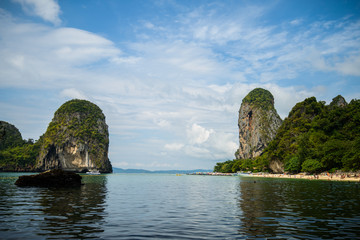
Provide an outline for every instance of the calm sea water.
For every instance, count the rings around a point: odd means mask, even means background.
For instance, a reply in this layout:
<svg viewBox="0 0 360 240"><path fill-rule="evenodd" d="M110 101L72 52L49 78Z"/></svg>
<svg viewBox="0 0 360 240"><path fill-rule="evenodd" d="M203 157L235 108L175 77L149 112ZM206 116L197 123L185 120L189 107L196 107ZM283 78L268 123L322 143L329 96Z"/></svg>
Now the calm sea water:
<svg viewBox="0 0 360 240"><path fill-rule="evenodd" d="M103 239L159 239L163 238L180 239L247 239L251 238L314 239L324 238L335 239L355 239L360 237L360 184L356 183L300 180L204 176L180 176L161 174L115 174L96 176L83 176L83 187L71 189L21 188L14 185L19 173L0 173L0 239L82 239L86 238Z"/></svg>

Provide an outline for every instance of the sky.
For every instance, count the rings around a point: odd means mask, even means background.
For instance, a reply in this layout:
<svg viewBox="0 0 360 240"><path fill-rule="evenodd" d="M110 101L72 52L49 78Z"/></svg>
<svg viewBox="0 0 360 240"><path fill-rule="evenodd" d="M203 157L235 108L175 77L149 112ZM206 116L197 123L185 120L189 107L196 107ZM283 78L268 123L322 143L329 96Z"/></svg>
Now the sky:
<svg viewBox="0 0 360 240"><path fill-rule="evenodd" d="M75 98L88 100L98 105L104 112L110 135L109 157L113 167L155 170L185 169L213 169L216 162L232 159L239 144L238 127L238 112L243 98L253 89L259 87L269 90L275 97L275 107L283 120L294 105L308 97L315 96L317 100L329 102L340 93L348 101L360 98L360 0L286 0L256 1L149 0L102 0L1 0L0 5L0 120L9 122L19 129L24 139L38 139L46 130L56 110L65 102Z"/></svg>

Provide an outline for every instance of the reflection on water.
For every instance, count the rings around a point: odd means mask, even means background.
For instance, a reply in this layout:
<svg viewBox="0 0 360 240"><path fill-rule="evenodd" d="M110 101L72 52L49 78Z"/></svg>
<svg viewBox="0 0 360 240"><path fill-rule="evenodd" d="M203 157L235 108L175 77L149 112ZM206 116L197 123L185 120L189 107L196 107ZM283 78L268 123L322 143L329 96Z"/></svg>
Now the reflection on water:
<svg viewBox="0 0 360 240"><path fill-rule="evenodd" d="M242 221L239 232L244 233L248 236L259 237L277 237L281 236L285 238L291 237L300 238L336 238L334 237L354 238L358 237L360 232L360 208L359 185L354 183L315 181L297 180L257 179L243 178L239 185L241 196L239 199L239 206L242 212L240 217Z"/></svg>
<svg viewBox="0 0 360 240"><path fill-rule="evenodd" d="M61 239L72 238L97 238L97 233L104 231L103 228L105 213L104 214L106 193L106 176L83 176L83 186L77 188L61 189L31 188L20 188L7 185L11 188L4 188L4 184L0 184L1 204L0 212L3 215L0 221L0 226L1 238L38 238L42 236ZM10 177L8 181L14 181Z"/></svg>
<svg viewBox="0 0 360 240"><path fill-rule="evenodd" d="M115 174L96 176L83 176L83 187L70 189L20 188L13 184L19 174L0 173L0 239L84 239L88 238L99 239L251 239L259 238L302 239L336 238L355 239L360 235L360 184L339 182L234 177L180 176L161 174Z"/></svg>
<svg viewBox="0 0 360 240"><path fill-rule="evenodd" d="M75 188L58 190L47 190L38 201L44 214L44 222L40 225L41 231L40 235L51 235L55 236L59 235L63 238L70 237L80 238L89 237L97 237L96 233L104 231L102 227L104 223L104 205L106 193L106 177L102 176L83 176L85 184L79 188Z"/></svg>

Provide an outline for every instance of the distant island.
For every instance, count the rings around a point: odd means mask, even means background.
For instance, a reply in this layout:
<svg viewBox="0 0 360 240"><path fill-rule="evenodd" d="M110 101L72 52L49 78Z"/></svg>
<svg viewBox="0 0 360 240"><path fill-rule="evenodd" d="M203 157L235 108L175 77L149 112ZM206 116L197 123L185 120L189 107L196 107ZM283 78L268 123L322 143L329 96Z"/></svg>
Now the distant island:
<svg viewBox="0 0 360 240"><path fill-rule="evenodd" d="M272 94L268 90L258 88L250 92L243 100L239 112L239 140L240 146L235 155L236 159L217 163L214 168L214 172L233 173L239 171L266 172L275 173L297 173L301 172L312 173L344 171L345 172L360 170L360 100L352 100L348 104L341 95L336 96L329 105L322 101L317 101L315 97L308 98L294 106L284 121L279 120L275 108Z"/></svg>
<svg viewBox="0 0 360 240"><path fill-rule="evenodd" d="M16 127L9 123L0 121L0 171L35 171L39 172L52 169L61 169L76 172L84 172L95 169L101 172L106 173L112 172L112 167L108 157L109 138L108 127L105 121L105 117L102 111L97 105L85 100L74 99L63 104L56 112L46 131L37 141L29 140L23 140L19 131Z"/></svg>
<svg viewBox="0 0 360 240"><path fill-rule="evenodd" d="M163 174L185 174L201 172L202 173L207 172L211 172L212 170L207 169L203 169L185 170L155 170L153 171L141 169L127 169L117 168L113 167L113 173L144 173Z"/></svg>

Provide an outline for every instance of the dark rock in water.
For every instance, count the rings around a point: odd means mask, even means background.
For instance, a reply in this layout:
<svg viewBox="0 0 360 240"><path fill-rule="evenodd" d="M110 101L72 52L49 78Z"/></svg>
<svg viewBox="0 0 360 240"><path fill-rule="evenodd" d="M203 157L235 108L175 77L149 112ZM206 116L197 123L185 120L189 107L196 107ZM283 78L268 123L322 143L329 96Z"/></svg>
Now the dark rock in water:
<svg viewBox="0 0 360 240"><path fill-rule="evenodd" d="M35 175L28 175L20 176L18 179L15 183L16 186L23 187L33 186L36 187L54 187L58 188L63 187L74 187L81 186L81 181L82 177L78 174L71 172L67 172L60 169L54 169Z"/></svg>

